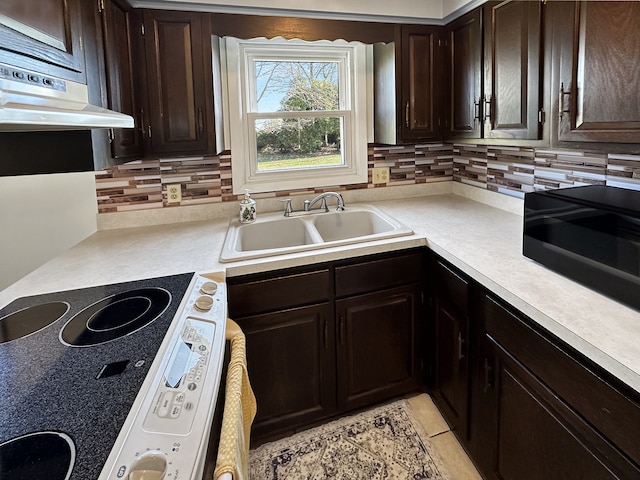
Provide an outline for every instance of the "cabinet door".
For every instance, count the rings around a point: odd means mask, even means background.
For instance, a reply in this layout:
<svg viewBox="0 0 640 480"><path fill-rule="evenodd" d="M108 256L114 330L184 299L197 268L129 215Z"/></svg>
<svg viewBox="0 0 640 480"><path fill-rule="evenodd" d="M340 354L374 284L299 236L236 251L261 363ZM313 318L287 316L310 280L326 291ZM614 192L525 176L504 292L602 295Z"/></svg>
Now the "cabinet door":
<svg viewBox="0 0 640 480"><path fill-rule="evenodd" d="M640 48L640 3L620 1L579 1L561 6L566 11L560 16L554 16L556 36L561 39L559 52L560 74L557 94L560 116L558 131L558 141L567 141L638 143L640 139L640 103L637 98L640 87L640 76L638 72L638 52Z"/></svg>
<svg viewBox="0 0 640 480"><path fill-rule="evenodd" d="M113 0L105 0L102 9L102 23L105 58L105 65L107 80L107 92L110 109L130 115L135 118L135 125L133 129L114 129L110 139L113 158L127 158L142 156L142 137L140 109L136 92L134 78L139 75L139 66L135 66L134 59L135 48L133 41L132 30L133 26L131 9Z"/></svg>
<svg viewBox="0 0 640 480"><path fill-rule="evenodd" d="M448 92L448 118L445 125L447 138L480 138L481 134L482 97L481 86L482 46L481 15L481 9L477 9L446 26L447 40Z"/></svg>
<svg viewBox="0 0 640 480"><path fill-rule="evenodd" d="M507 480L534 480L551 478L576 479L617 479L640 478L640 470L626 453L635 453L637 443L629 442L637 428L638 409L601 379L594 376L493 299L486 297L484 301L484 327L480 335L472 393L473 397L471 429L474 457L484 478Z"/></svg>
<svg viewBox="0 0 640 480"><path fill-rule="evenodd" d="M457 430L462 438L466 438L467 424L467 409L468 383L467 379L468 365L468 318L460 313L453 305L442 299L436 299L435 304L436 353L437 352L435 377L437 402L452 430Z"/></svg>
<svg viewBox="0 0 640 480"><path fill-rule="evenodd" d="M338 406L342 409L361 407L415 390L419 387L420 363L417 346L419 321L421 313L421 303L422 288L419 284L382 291L336 301L338 386Z"/></svg>
<svg viewBox="0 0 640 480"><path fill-rule="evenodd" d="M431 335L427 337L427 350L433 352L434 372L434 400L451 428L462 439L466 439L468 430L468 401L469 329L468 306L470 285L468 280L440 261L433 259L428 263L429 290L432 298L431 307Z"/></svg>
<svg viewBox="0 0 640 480"><path fill-rule="evenodd" d="M256 440L306 424L330 414L335 410L335 350L333 313L329 303L235 319L246 335L247 362L251 383L255 394L258 407L252 431Z"/></svg>
<svg viewBox="0 0 640 480"><path fill-rule="evenodd" d="M590 480L636 478L640 472L631 466L621 469L612 459L618 457L617 462L627 463L574 412L524 368L500 345L487 335L481 357L483 361L483 394L487 396L485 408L475 412L485 426L482 430L487 456L479 462L484 478L505 480L536 480L554 478Z"/></svg>
<svg viewBox="0 0 640 480"><path fill-rule="evenodd" d="M484 138L539 139L541 132L539 120L539 113L541 109L542 65L541 45L542 27L542 1L513 1L488 4L484 8L485 81L484 86Z"/></svg>
<svg viewBox="0 0 640 480"><path fill-rule="evenodd" d="M0 4L0 62L2 62L84 83L86 82L84 72L84 56L81 46L82 29L80 4L78 0L3 0Z"/></svg>
<svg viewBox="0 0 640 480"><path fill-rule="evenodd" d="M146 57L148 74L149 128L151 152L155 154L172 153L208 153L213 144L213 101L212 86L211 29L207 14L166 11L144 11Z"/></svg>
<svg viewBox="0 0 640 480"><path fill-rule="evenodd" d="M403 141L418 140L434 140L441 139L440 116L440 87L438 79L442 70L439 52L440 27L431 27L407 25L403 25L401 29L401 96L399 108L400 137Z"/></svg>

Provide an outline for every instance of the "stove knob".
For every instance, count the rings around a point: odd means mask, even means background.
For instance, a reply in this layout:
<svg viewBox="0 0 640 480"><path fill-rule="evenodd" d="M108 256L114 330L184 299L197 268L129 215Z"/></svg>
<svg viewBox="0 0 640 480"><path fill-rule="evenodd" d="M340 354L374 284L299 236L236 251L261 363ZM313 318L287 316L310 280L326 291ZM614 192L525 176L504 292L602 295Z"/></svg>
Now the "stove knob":
<svg viewBox="0 0 640 480"><path fill-rule="evenodd" d="M209 295L213 295L217 292L218 287L217 283L213 282L205 282L201 287L200 291L204 294Z"/></svg>
<svg viewBox="0 0 640 480"><path fill-rule="evenodd" d="M157 451L153 451L144 454L137 459L132 465L128 476L128 480L162 480L165 475L167 467L167 463L164 453Z"/></svg>
<svg viewBox="0 0 640 480"><path fill-rule="evenodd" d="M195 301L195 308L200 311L205 312L209 311L212 308L213 304L213 300L211 297L207 296L199 296Z"/></svg>

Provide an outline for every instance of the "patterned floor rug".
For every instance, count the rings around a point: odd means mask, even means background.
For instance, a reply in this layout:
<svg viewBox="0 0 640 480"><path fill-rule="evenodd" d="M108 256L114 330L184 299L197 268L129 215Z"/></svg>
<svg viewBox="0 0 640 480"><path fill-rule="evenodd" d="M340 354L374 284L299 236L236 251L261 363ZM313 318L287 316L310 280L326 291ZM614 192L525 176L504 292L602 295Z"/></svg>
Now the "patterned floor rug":
<svg viewBox="0 0 640 480"><path fill-rule="evenodd" d="M249 465L249 480L319 480L324 479L347 480L404 480L449 480L449 477L419 424L414 418L406 399L326 424L262 446L250 452Z"/></svg>

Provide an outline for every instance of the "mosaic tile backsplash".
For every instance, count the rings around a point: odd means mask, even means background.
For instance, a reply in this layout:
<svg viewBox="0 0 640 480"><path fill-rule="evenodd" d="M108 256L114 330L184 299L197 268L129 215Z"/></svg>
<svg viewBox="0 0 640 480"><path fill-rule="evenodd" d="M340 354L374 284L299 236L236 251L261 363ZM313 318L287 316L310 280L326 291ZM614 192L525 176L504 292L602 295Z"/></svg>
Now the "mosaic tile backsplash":
<svg viewBox="0 0 640 480"><path fill-rule="evenodd" d="M385 188L402 185L454 180L480 188L522 198L526 192L591 184L604 184L640 190L640 155L596 154L574 151L466 144L435 143L394 146L369 145L368 162L369 173L375 167L390 167L390 181L386 184L373 185L370 173L368 182L324 189L313 188L288 192L272 192L252 195L255 199L308 193L315 194L328 190L341 191L368 188ZM96 184L99 213L104 213L234 201L240 198L232 193L231 151L214 156L167 158L134 161L96 172ZM182 201L172 204L167 203L166 185L181 184Z"/></svg>

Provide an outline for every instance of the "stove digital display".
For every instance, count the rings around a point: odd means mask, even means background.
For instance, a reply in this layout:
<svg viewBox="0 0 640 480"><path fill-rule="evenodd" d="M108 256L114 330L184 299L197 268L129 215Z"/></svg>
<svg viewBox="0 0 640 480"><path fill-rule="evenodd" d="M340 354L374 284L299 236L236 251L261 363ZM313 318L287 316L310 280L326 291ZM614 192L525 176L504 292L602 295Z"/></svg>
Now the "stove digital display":
<svg viewBox="0 0 640 480"><path fill-rule="evenodd" d="M192 343L181 342L175 347L173 358L171 359L170 366L165 377L165 385L170 388L177 389L180 385L186 373L188 373L198 362L199 355L192 353Z"/></svg>

